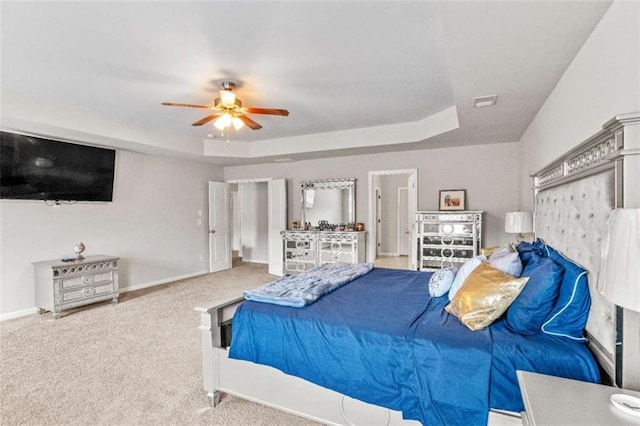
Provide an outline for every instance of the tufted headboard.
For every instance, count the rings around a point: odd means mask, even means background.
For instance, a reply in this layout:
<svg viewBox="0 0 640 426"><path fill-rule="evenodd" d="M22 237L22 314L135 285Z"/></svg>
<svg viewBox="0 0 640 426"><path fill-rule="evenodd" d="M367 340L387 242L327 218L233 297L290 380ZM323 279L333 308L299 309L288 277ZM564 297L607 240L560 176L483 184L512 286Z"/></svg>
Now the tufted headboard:
<svg viewBox="0 0 640 426"><path fill-rule="evenodd" d="M603 297L596 289L603 241L606 237L608 217L612 209L622 207L624 158L625 152L624 127L630 122L637 123L637 114L620 115L605 124L602 130L534 175L534 226L536 235L587 270L592 304L586 328L590 348L611 380L617 382L620 375L621 361L620 328L617 307Z"/></svg>

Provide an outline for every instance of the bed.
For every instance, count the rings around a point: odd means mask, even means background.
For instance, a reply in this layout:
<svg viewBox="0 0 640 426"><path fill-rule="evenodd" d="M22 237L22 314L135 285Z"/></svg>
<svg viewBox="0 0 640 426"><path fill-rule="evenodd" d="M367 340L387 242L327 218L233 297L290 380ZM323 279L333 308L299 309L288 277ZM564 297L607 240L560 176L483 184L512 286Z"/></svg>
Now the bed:
<svg viewBox="0 0 640 426"><path fill-rule="evenodd" d="M597 366L590 352L595 353L605 375L616 376L615 329L611 306L594 296L587 328L589 346L581 337L546 333L523 336L508 329L502 318L480 331L471 331L442 309L448 302L447 298L425 297L428 273L415 271L375 270L332 292L313 304L301 309L244 301L241 296L198 310L201 318L204 387L214 407L222 391L301 415L328 424L409 424L416 421L432 424L460 423L477 424L520 423L516 413L522 409L515 371L519 369L594 381L599 379ZM562 252L578 246L598 254L600 235L581 231L593 225L594 214L575 215L575 208L557 203L558 192L575 195L575 185L581 185L581 203L591 199L600 220L617 204L615 194L623 180L616 165L624 152L624 140L615 137L625 126L639 122L636 115L610 121L604 130L535 176L536 196L536 234L553 250L553 244L563 244ZM222 343L227 323L234 318L232 349ZM579 261L594 279L596 259L586 262L582 249ZM553 224L568 211L572 212L561 228ZM567 162L581 167L567 168ZM358 345L365 350L354 349Z"/></svg>

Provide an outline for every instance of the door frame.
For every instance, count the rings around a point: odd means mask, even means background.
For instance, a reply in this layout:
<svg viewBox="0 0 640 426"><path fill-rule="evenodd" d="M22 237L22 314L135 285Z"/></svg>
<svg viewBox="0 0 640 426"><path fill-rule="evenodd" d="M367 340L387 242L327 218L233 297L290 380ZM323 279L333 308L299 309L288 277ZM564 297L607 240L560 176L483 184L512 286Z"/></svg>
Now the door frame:
<svg viewBox="0 0 640 426"><path fill-rule="evenodd" d="M268 204L270 207L272 202L271 195L270 182L277 180L283 179L285 184L284 192L285 198L285 205L284 210L285 218L284 229L286 229L288 205L286 181L286 178L275 178L270 177L266 178L235 179L224 180L226 184L238 184L238 198L240 206L240 211L242 208L242 183L267 183ZM267 248L269 254L270 252L272 243L270 237L267 240ZM242 239L240 236L240 252L242 252ZM269 219L269 211L267 211L267 222L271 223ZM270 269L274 268L268 260L266 263L270 264ZM273 258L268 254L268 259Z"/></svg>
<svg viewBox="0 0 640 426"><path fill-rule="evenodd" d="M367 262L374 262L376 257L377 238L376 221L376 193L374 183L374 176L397 175L407 175L407 180L409 183L412 177L415 182L414 188L409 188L408 200L410 207L412 204L417 212L418 174L418 168L400 169L372 171L368 171L368 203L369 211L368 213L369 227L367 249ZM409 250L410 262L410 268L416 268L415 261L417 253L415 251L415 244L410 244ZM412 233L411 241L412 239L415 232L415 211L408 211L411 219L409 223ZM414 198L414 203L411 202L411 198Z"/></svg>
<svg viewBox="0 0 640 426"><path fill-rule="evenodd" d="M253 178L251 179L231 179L225 180L225 183L230 184L237 184L238 201L240 208L238 209L241 213L242 209L242 183L267 183L273 179L271 178ZM242 232L239 237L239 241L240 245L239 250L239 254L242 255ZM240 228L243 226L240 224ZM233 221L233 218L230 219Z"/></svg>
<svg viewBox="0 0 640 426"><path fill-rule="evenodd" d="M404 255L408 255L410 253L403 254L403 242L402 242L404 233L401 227L401 206L400 202L399 202L401 198L400 193L406 191L407 195L407 202L406 206L407 212L407 228L411 223L408 211L409 209L409 186L405 187L397 187L397 213L396 217L397 223L397 254L400 256ZM410 242L411 236L409 235L407 243L407 251L409 251L411 246ZM407 238L406 236L403 238Z"/></svg>

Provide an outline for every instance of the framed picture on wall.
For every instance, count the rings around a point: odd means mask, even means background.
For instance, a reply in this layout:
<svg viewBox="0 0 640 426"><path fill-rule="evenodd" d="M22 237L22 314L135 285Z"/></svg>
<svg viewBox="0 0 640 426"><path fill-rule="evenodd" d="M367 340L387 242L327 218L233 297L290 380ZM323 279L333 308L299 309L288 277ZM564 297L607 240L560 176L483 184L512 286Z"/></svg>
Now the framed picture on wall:
<svg viewBox="0 0 640 426"><path fill-rule="evenodd" d="M442 211L447 211L466 210L466 189L454 189L452 190L439 190L439 209Z"/></svg>

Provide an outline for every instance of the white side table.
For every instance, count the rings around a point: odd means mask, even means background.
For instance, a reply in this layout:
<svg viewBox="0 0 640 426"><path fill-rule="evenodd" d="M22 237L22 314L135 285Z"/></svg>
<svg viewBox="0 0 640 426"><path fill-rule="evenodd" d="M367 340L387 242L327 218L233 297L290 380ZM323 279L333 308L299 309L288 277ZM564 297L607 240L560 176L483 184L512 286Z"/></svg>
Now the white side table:
<svg viewBox="0 0 640 426"><path fill-rule="evenodd" d="M611 394L622 393L640 397L640 393L628 390L602 385L523 371L516 371L525 409L521 416L524 425L621 425L640 424L640 417L627 414L613 406L610 400Z"/></svg>

